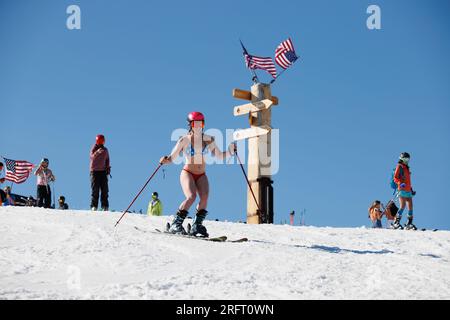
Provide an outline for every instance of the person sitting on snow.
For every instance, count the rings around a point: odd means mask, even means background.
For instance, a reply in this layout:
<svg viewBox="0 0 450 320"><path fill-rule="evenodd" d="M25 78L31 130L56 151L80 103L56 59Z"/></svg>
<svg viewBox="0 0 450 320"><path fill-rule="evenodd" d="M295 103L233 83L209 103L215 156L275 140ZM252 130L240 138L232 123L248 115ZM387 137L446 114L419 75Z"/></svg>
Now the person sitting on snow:
<svg viewBox="0 0 450 320"><path fill-rule="evenodd" d="M372 222L372 228L382 228L381 217L382 219L383 213L381 207L381 203L379 200L375 200L369 208L368 210L369 212L369 217Z"/></svg>
<svg viewBox="0 0 450 320"><path fill-rule="evenodd" d="M15 204L15 202L13 196L11 194L11 188L8 186L4 188L5 198L2 205L5 206L14 206Z"/></svg>
<svg viewBox="0 0 450 320"><path fill-rule="evenodd" d="M68 204L65 202L65 198L64 196L60 196L58 201L59 205L58 209L61 210L68 210L69 208Z"/></svg>

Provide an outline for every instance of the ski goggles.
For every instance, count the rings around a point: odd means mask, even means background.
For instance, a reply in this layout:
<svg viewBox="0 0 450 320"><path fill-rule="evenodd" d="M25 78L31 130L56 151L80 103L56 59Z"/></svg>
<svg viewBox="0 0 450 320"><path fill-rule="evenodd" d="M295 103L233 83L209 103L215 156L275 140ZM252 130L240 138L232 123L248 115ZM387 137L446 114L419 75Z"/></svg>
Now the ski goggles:
<svg viewBox="0 0 450 320"><path fill-rule="evenodd" d="M410 158L404 157L405 158L400 158L401 161L407 164L410 160Z"/></svg>

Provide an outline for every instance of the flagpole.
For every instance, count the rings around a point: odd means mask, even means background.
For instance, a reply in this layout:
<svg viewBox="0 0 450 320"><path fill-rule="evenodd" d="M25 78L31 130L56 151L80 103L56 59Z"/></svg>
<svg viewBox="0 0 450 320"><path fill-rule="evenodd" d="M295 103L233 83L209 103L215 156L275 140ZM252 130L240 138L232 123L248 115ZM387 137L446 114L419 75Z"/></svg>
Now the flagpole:
<svg viewBox="0 0 450 320"><path fill-rule="evenodd" d="M252 81L256 84L257 83L259 83L259 79L256 73L255 69L248 68L253 75ZM239 39L240 42L245 54L249 54L248 53L243 44L241 39Z"/></svg>
<svg viewBox="0 0 450 320"><path fill-rule="evenodd" d="M272 84L285 72L288 68L284 69L283 69L276 78L271 80L270 84ZM294 64L293 62L292 65Z"/></svg>

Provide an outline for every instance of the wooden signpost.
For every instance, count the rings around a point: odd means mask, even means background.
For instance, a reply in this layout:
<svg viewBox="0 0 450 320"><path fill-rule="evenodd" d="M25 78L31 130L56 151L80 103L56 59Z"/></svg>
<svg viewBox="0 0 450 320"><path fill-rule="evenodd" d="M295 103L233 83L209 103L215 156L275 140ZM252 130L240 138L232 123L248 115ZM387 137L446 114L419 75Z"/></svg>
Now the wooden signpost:
<svg viewBox="0 0 450 320"><path fill-rule="evenodd" d="M271 176L271 107L278 104L278 98L271 95L271 91L270 84L259 83L255 83L249 91L238 89L233 89L233 97L251 101L250 103L234 107L234 115L237 116L248 114L250 126L250 128L236 131L233 136L235 140L248 139L248 159L247 174L251 187L254 192L260 206L260 210L258 210L258 206L255 202L249 187L247 194L247 223L252 224L269 223L273 223L273 190Z"/></svg>

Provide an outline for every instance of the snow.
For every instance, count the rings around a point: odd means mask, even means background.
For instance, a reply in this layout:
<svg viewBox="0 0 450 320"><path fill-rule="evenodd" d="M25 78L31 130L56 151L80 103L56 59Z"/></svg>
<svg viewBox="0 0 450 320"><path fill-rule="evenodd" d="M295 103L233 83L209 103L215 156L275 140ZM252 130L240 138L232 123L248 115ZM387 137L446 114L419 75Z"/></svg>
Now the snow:
<svg viewBox="0 0 450 320"><path fill-rule="evenodd" d="M251 240L245 243L217 243L154 233L154 228L162 228L171 217L150 217L128 213L116 229L113 228L121 213L97 213L71 210L65 211L15 207L0 207L0 299L256 299L450 299L450 231L401 231L359 228L326 228L279 225L250 225L239 223L208 221L204 222L212 236L226 235L231 239L247 237ZM148 232L137 231L135 225Z"/></svg>

